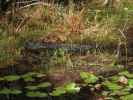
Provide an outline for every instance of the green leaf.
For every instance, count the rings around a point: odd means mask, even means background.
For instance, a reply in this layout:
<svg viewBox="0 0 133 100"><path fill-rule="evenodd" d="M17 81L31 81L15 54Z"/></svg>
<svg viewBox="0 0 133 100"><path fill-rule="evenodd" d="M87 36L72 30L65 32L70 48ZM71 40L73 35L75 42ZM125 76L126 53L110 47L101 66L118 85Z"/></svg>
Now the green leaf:
<svg viewBox="0 0 133 100"><path fill-rule="evenodd" d="M21 76L23 79L27 78L28 77L32 77L36 75L36 73L34 72L29 72Z"/></svg>
<svg viewBox="0 0 133 100"><path fill-rule="evenodd" d="M85 82L85 83L89 84L90 83L96 83L98 80L98 76L97 78L94 74L86 72L80 72L80 74L81 80L82 78Z"/></svg>
<svg viewBox="0 0 133 100"><path fill-rule="evenodd" d="M117 90L119 91L114 91L108 95L113 96L117 96L115 95L120 96L121 96L129 94L131 92L120 90L122 91Z"/></svg>
<svg viewBox="0 0 133 100"><path fill-rule="evenodd" d="M120 77L116 76L114 76L110 78L112 82L118 82L118 81Z"/></svg>
<svg viewBox="0 0 133 100"><path fill-rule="evenodd" d="M133 94L129 94L131 95L122 96L121 99L122 100L133 100Z"/></svg>
<svg viewBox="0 0 133 100"><path fill-rule="evenodd" d="M55 89L56 90L52 91L51 95L54 96L60 96L66 93L65 89L63 88L65 87L59 87L55 88Z"/></svg>
<svg viewBox="0 0 133 100"><path fill-rule="evenodd" d="M12 94L17 95L22 93L22 91L17 89L11 89L11 93L9 94Z"/></svg>
<svg viewBox="0 0 133 100"><path fill-rule="evenodd" d="M38 86L28 86L24 88L27 88L25 89L32 90L37 90L38 88Z"/></svg>
<svg viewBox="0 0 133 100"><path fill-rule="evenodd" d="M1 90L0 89L0 94L10 94L11 91L9 90L11 89L5 88Z"/></svg>
<svg viewBox="0 0 133 100"><path fill-rule="evenodd" d="M133 88L133 79L129 79L128 82L129 88Z"/></svg>
<svg viewBox="0 0 133 100"><path fill-rule="evenodd" d="M28 91L26 95L29 97L33 97L32 98L36 97L40 98L47 97L49 95L47 93L36 91L35 92L33 91L29 92Z"/></svg>
<svg viewBox="0 0 133 100"><path fill-rule="evenodd" d="M5 79L1 77L0 76L0 81L3 81Z"/></svg>
<svg viewBox="0 0 133 100"><path fill-rule="evenodd" d="M52 83L46 82L42 83L38 84L40 85L33 86L29 86L25 87L26 89L31 90L36 90L40 88L46 88L52 85L50 84Z"/></svg>
<svg viewBox="0 0 133 100"><path fill-rule="evenodd" d="M115 83L108 81L107 81L102 84L110 90L113 91L119 90L123 87Z"/></svg>
<svg viewBox="0 0 133 100"><path fill-rule="evenodd" d="M66 84L63 86L55 88L54 92L53 90L51 94L53 96L60 96L66 93L72 93L72 94L80 91L80 87L78 87L77 88L76 83L70 83Z"/></svg>
<svg viewBox="0 0 133 100"><path fill-rule="evenodd" d="M75 93L80 91L80 87L78 87L77 88L76 83L68 83L70 84L66 84L64 87L67 93Z"/></svg>
<svg viewBox="0 0 133 100"><path fill-rule="evenodd" d="M7 95L12 94L17 95L22 93L23 92L17 89L11 89L5 88L1 90L0 89L0 94L4 94L6 95L9 94Z"/></svg>
<svg viewBox="0 0 133 100"><path fill-rule="evenodd" d="M127 71L122 71L124 72L120 72L119 75L126 76L128 78L133 78L133 74L132 74Z"/></svg>
<svg viewBox="0 0 133 100"><path fill-rule="evenodd" d="M29 82L30 81L34 81L34 78L37 77L37 78L44 77L46 75L44 74L43 74L35 72L31 72L27 73L21 76L24 80L24 81Z"/></svg>
<svg viewBox="0 0 133 100"><path fill-rule="evenodd" d="M38 88L46 88L51 86L52 84L48 82L43 82L45 83L40 83L38 86Z"/></svg>
<svg viewBox="0 0 133 100"><path fill-rule="evenodd" d="M30 82L34 81L34 78L31 76L26 76L28 77L23 77L24 81L26 82Z"/></svg>
<svg viewBox="0 0 133 100"><path fill-rule="evenodd" d="M20 76L16 75L8 75L10 76L6 76L5 75L4 80L12 82L12 81L16 81L20 79Z"/></svg>

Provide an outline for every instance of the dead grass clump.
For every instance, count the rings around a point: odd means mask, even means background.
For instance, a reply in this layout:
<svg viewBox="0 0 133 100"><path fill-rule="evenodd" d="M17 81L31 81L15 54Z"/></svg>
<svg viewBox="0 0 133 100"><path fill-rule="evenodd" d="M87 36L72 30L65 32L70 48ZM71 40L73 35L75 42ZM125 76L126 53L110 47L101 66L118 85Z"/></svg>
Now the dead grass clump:
<svg viewBox="0 0 133 100"><path fill-rule="evenodd" d="M68 40L69 39L71 39L79 36L81 36L79 35L83 33L85 28L84 15L84 9L83 9L80 11L76 12L72 11L68 11L68 13L64 13L62 17L63 17L62 20L62 22L60 23L55 23L53 26L53 28L49 35L43 38L45 39L42 38L43 41L47 40L51 41L49 40L53 41L56 37L58 39L56 40L61 40L61 42L64 42Z"/></svg>

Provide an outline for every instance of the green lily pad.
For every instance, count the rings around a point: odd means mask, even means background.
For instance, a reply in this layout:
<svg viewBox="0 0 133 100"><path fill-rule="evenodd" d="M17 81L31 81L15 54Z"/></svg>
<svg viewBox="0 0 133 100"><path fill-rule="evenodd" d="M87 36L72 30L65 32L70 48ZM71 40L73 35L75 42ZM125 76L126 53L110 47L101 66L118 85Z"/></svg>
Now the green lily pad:
<svg viewBox="0 0 133 100"><path fill-rule="evenodd" d="M7 88L3 88L5 89L0 90L0 94L10 94L11 90Z"/></svg>
<svg viewBox="0 0 133 100"><path fill-rule="evenodd" d="M33 91L29 92L28 91L26 95L29 97L34 98L35 97L40 98L47 97L49 95L47 93L36 91L35 92Z"/></svg>
<svg viewBox="0 0 133 100"><path fill-rule="evenodd" d="M0 81L4 81L4 78L0 77Z"/></svg>
<svg viewBox="0 0 133 100"><path fill-rule="evenodd" d="M67 84L64 86L67 93L75 93L80 91L80 87L78 87L77 88L76 83L71 83Z"/></svg>
<svg viewBox="0 0 133 100"><path fill-rule="evenodd" d="M113 91L119 90L123 87L121 86L116 83L110 82L111 81L107 81L102 84L110 90Z"/></svg>
<svg viewBox="0 0 133 100"><path fill-rule="evenodd" d="M22 93L22 91L17 89L11 89L11 94L17 95Z"/></svg>
<svg viewBox="0 0 133 100"><path fill-rule="evenodd" d="M38 88L46 88L51 86L52 84L48 82L43 82L45 83L40 83L38 86Z"/></svg>
<svg viewBox="0 0 133 100"><path fill-rule="evenodd" d="M26 77L31 77L36 76L36 73L34 72L29 72L21 76L23 79L28 78Z"/></svg>
<svg viewBox="0 0 133 100"><path fill-rule="evenodd" d="M97 78L94 74L86 72L80 72L80 76L82 80L83 79L85 83L89 84L92 83L96 83L98 80L98 76Z"/></svg>
<svg viewBox="0 0 133 100"><path fill-rule="evenodd" d="M35 80L32 76L26 76L28 77L23 77L24 81L27 82L31 82Z"/></svg>
<svg viewBox="0 0 133 100"><path fill-rule="evenodd" d="M133 94L129 94L131 95L122 96L121 99L122 100L133 100Z"/></svg>
<svg viewBox="0 0 133 100"><path fill-rule="evenodd" d="M129 86L127 87L132 88L133 88L133 79L129 79L128 82L128 83Z"/></svg>
<svg viewBox="0 0 133 100"><path fill-rule="evenodd" d="M32 90L37 90L38 88L38 86L28 86L24 88L27 88L25 89Z"/></svg>
<svg viewBox="0 0 133 100"><path fill-rule="evenodd" d="M54 91L51 91L53 92L49 95L54 96L60 96L66 93L65 89L63 88L65 87L57 87L57 89L56 87Z"/></svg>
<svg viewBox="0 0 133 100"><path fill-rule="evenodd" d="M66 84L63 86L55 88L54 92L53 90L51 94L53 96L60 96L67 93L72 93L73 94L80 91L80 87L78 87L77 88L76 83L70 83Z"/></svg>
<svg viewBox="0 0 133 100"><path fill-rule="evenodd" d="M16 75L8 75L10 76L6 76L5 75L4 80L12 82L12 81L16 81L20 79L20 76Z"/></svg>
<svg viewBox="0 0 133 100"><path fill-rule="evenodd" d="M29 86L25 87L26 89L31 90L36 90L40 88L46 88L52 85L50 84L52 83L46 82L42 83L38 84L40 85L33 86Z"/></svg>
<svg viewBox="0 0 133 100"><path fill-rule="evenodd" d="M131 92L121 90L121 92L119 91L115 91L111 93L110 92L110 96L117 96L115 95L120 96L127 95Z"/></svg>
<svg viewBox="0 0 133 100"><path fill-rule="evenodd" d="M126 76L128 78L133 78L133 74L132 74L127 71L122 71L124 72L120 72L119 75Z"/></svg>
<svg viewBox="0 0 133 100"><path fill-rule="evenodd" d="M120 77L118 76L114 76L110 78L112 82L118 82L118 81Z"/></svg>
<svg viewBox="0 0 133 100"><path fill-rule="evenodd" d="M41 77L42 75L42 74L34 72L31 72L27 73L21 76L24 80L24 81L28 82L32 81L31 82L35 80L35 77Z"/></svg>
<svg viewBox="0 0 133 100"><path fill-rule="evenodd" d="M0 94L4 94L7 95L12 94L17 95L22 93L23 92L17 89L11 89L5 88L1 90L0 89Z"/></svg>

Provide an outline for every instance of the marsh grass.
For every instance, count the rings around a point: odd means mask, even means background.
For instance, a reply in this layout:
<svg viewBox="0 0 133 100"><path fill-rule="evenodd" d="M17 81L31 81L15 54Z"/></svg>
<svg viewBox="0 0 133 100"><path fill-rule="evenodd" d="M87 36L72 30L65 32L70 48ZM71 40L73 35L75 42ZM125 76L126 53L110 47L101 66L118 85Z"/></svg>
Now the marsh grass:
<svg viewBox="0 0 133 100"><path fill-rule="evenodd" d="M122 32L133 22L132 20L132 16L131 11L133 10L132 1L126 2L117 0L120 2L115 3L115 1L109 6L103 5L99 3L93 1L93 3L87 3L83 6L80 7L80 9L77 9L77 5L71 3L66 7L64 7L60 5L44 6L40 5L41 6L30 7L17 12L12 16L15 20L9 20L1 21L2 24L0 26L1 31L0 42L0 62L4 62L9 63L11 59L14 59L19 57L20 56L20 52L23 47L24 43L29 40L38 40L45 41L47 40L62 43L62 42L69 43L77 43L84 44L95 43L95 44L111 48L112 48L113 45L116 49L119 44L125 44L125 38L123 38L123 34L119 33ZM70 61L69 64L71 63L70 67L74 65L71 59L66 61L62 61L65 62ZM97 50L93 50L97 52L105 51L100 48ZM115 50L111 55L116 55ZM13 32L13 29L15 34L9 34ZM61 59L59 58L55 55L56 59ZM51 63L53 63L52 60L51 58ZM11 23L12 24L7 24L7 23ZM15 26L10 26L10 25L14 25ZM50 39L48 38L46 37L50 37ZM65 60L65 56L63 59Z"/></svg>

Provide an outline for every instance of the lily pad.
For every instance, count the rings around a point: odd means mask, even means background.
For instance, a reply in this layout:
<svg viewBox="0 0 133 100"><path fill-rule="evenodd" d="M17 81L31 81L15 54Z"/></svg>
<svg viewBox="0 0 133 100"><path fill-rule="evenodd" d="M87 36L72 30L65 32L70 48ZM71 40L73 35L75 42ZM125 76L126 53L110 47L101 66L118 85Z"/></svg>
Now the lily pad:
<svg viewBox="0 0 133 100"><path fill-rule="evenodd" d="M52 91L51 95L54 96L60 96L66 93L65 89L63 88L65 87L59 87L55 88L55 89L56 90Z"/></svg>
<svg viewBox="0 0 133 100"><path fill-rule="evenodd" d="M65 84L65 89L67 93L75 93L80 91L80 87L78 87L77 88L76 83L70 83L66 85Z"/></svg>
<svg viewBox="0 0 133 100"><path fill-rule="evenodd" d="M119 90L123 87L121 86L116 83L110 82L111 81L107 81L102 84L110 90L113 91Z"/></svg>
<svg viewBox="0 0 133 100"><path fill-rule="evenodd" d="M132 88L133 88L133 79L129 79L128 82L128 83L129 86L127 87Z"/></svg>
<svg viewBox="0 0 133 100"><path fill-rule="evenodd" d="M46 88L51 86L52 84L48 82L43 82L45 83L40 83L38 86L38 88Z"/></svg>
<svg viewBox="0 0 133 100"><path fill-rule="evenodd" d="M48 95L48 94L43 92L37 91L33 92L35 91L30 91L32 92L27 92L26 96L27 95L28 97L35 98L33 97L41 98L49 96Z"/></svg>
<svg viewBox="0 0 133 100"><path fill-rule="evenodd" d="M36 75L36 73L34 72L29 72L21 76L23 79L28 77L32 77Z"/></svg>
<svg viewBox="0 0 133 100"><path fill-rule="evenodd" d="M110 78L112 82L118 82L118 81L120 77L116 76L114 76Z"/></svg>
<svg viewBox="0 0 133 100"><path fill-rule="evenodd" d="M11 94L17 95L22 93L22 91L17 89L11 89Z"/></svg>
<svg viewBox="0 0 133 100"><path fill-rule="evenodd" d="M129 94L131 95L122 96L121 99L122 100L133 100L133 94Z"/></svg>
<svg viewBox="0 0 133 100"><path fill-rule="evenodd" d="M70 83L66 84L63 86L55 88L55 90L50 94L53 96L60 96L67 93L72 93L72 94L76 93L80 91L80 87L76 86L76 83Z"/></svg>
<svg viewBox="0 0 133 100"><path fill-rule="evenodd" d="M17 95L22 93L22 91L18 89L11 89L5 88L1 90L0 89L0 94L10 95L9 94Z"/></svg>
<svg viewBox="0 0 133 100"><path fill-rule="evenodd" d="M81 72L80 75L81 79L83 79L85 83L89 84L94 83L96 83L98 80L98 76L97 78L94 74L86 72Z"/></svg>
<svg viewBox="0 0 133 100"><path fill-rule="evenodd" d="M20 76L16 75L8 75L10 76L6 76L5 75L4 80L12 82L12 81L16 81L20 79Z"/></svg>
<svg viewBox="0 0 133 100"><path fill-rule="evenodd" d="M0 77L0 81L4 81L4 78Z"/></svg>
<svg viewBox="0 0 133 100"><path fill-rule="evenodd" d="M0 90L0 94L10 94L11 90L7 88L3 88L5 89Z"/></svg>
<svg viewBox="0 0 133 100"><path fill-rule="evenodd" d="M38 88L38 86L28 86L24 88L27 88L25 89L32 90L37 90Z"/></svg>
<svg viewBox="0 0 133 100"><path fill-rule="evenodd" d="M126 76L128 78L133 78L133 74L132 74L127 71L122 71L124 72L120 72L119 75Z"/></svg>

